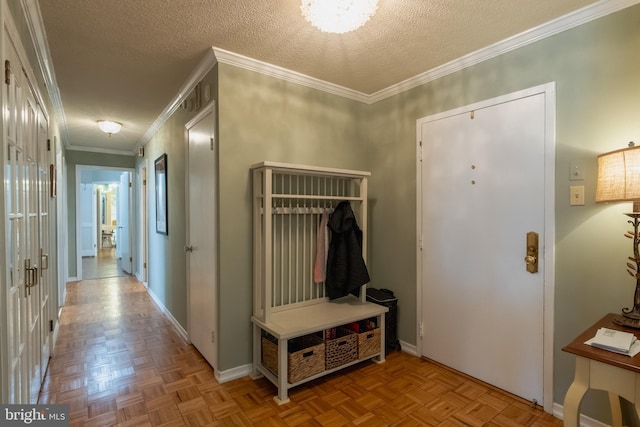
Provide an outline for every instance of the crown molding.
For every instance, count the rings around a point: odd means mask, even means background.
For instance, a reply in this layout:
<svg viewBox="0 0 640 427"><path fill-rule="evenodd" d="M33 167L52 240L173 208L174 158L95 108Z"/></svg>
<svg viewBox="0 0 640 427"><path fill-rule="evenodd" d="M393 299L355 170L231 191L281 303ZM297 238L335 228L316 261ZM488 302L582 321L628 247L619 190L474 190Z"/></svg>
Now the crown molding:
<svg viewBox="0 0 640 427"><path fill-rule="evenodd" d="M214 47L212 47L219 62L228 64L273 77L319 90L367 104L372 104L487 60L562 32L634 5L640 3L640 0L600 0L600 1L521 33L466 55L441 66L429 70L403 81L371 94L356 91L274 65Z"/></svg>
<svg viewBox="0 0 640 427"><path fill-rule="evenodd" d="M443 65L430 70L374 93L369 96L368 103L374 103L440 78L474 65L570 29L634 5L640 3L640 0L600 0L600 1L511 37L476 51Z"/></svg>
<svg viewBox="0 0 640 427"><path fill-rule="evenodd" d="M96 153L105 154L110 154L130 156L135 156L137 152L137 147L135 151L129 150L122 150L103 148L96 147L78 146L70 145L66 147L67 151L79 151Z"/></svg>
<svg viewBox="0 0 640 427"><path fill-rule="evenodd" d="M209 48L204 57L198 65L192 72L178 92L178 93L169 104L152 124L135 146L135 151L139 147L144 146L157 132L162 126L177 109L188 97L195 87L213 67L217 61L213 48Z"/></svg>
<svg viewBox="0 0 640 427"><path fill-rule="evenodd" d="M251 58L215 47L212 47L219 62L231 65L252 71L311 88L361 102L367 103L369 98L367 94L357 91L312 77L281 67Z"/></svg>
<svg viewBox="0 0 640 427"><path fill-rule="evenodd" d="M188 96L198 83L217 62L224 63L339 96L367 104L372 104L500 55L637 4L640 0L601 0L596 3L484 48L371 94L360 92L331 83L271 64L214 47L209 50L199 65L194 70L171 102L156 119L137 143L133 151L147 143ZM33 39L37 57L54 110L64 146L68 149L90 151L79 147L69 146L69 135L63 107L55 76L43 22L37 0L21 0L30 34ZM116 154L132 154L114 150Z"/></svg>
<svg viewBox="0 0 640 427"><path fill-rule="evenodd" d="M45 85L49 95L57 122L63 146L68 147L69 139L68 129L60 94L58 88L47 39L46 33L39 6L37 0L21 0L21 5L24 11L24 15L30 35L33 41L36 55L39 66L41 70Z"/></svg>

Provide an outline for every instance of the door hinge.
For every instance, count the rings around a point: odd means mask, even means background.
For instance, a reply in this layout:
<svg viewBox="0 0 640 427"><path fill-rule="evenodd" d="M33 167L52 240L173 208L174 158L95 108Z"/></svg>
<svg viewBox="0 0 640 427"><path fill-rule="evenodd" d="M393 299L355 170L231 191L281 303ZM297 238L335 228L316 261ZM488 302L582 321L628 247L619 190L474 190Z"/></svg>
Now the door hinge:
<svg viewBox="0 0 640 427"><path fill-rule="evenodd" d="M5 60L5 83L8 85L10 85L10 77L11 73L10 62L9 60Z"/></svg>
<svg viewBox="0 0 640 427"><path fill-rule="evenodd" d="M419 155L419 160L421 163L423 159L422 152L423 152L422 145L422 141L419 141L419 150L418 157Z"/></svg>
<svg viewBox="0 0 640 427"><path fill-rule="evenodd" d="M130 258L129 256L129 262L132 262L133 261L131 256Z"/></svg>
<svg viewBox="0 0 640 427"><path fill-rule="evenodd" d="M49 323L49 328L50 332L53 332L54 328L54 324L53 320L50 320Z"/></svg>
<svg viewBox="0 0 640 427"><path fill-rule="evenodd" d="M147 183L146 179L143 179L143 186L146 186L147 184Z"/></svg>
<svg viewBox="0 0 640 427"><path fill-rule="evenodd" d="M49 139L47 139L47 151L51 151L51 140Z"/></svg>
<svg viewBox="0 0 640 427"><path fill-rule="evenodd" d="M129 182L128 185L129 188L133 187L132 186L132 182Z"/></svg>
<svg viewBox="0 0 640 427"><path fill-rule="evenodd" d="M147 269L145 268L147 268L147 264L145 261L143 264L143 268Z"/></svg>
<svg viewBox="0 0 640 427"><path fill-rule="evenodd" d="M211 342L214 343L215 343L215 332L213 331L211 331Z"/></svg>
<svg viewBox="0 0 640 427"><path fill-rule="evenodd" d="M420 322L419 329L419 336L422 337L423 337L423 322Z"/></svg>
<svg viewBox="0 0 640 427"><path fill-rule="evenodd" d="M214 138L211 137L210 140L210 150L213 151L214 151Z"/></svg>

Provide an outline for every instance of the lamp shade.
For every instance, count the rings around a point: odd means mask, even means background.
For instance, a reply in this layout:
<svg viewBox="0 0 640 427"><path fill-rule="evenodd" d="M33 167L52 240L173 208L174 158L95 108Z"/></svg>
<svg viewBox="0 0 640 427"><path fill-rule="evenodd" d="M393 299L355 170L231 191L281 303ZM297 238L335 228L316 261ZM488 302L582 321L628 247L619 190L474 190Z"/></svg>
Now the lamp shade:
<svg viewBox="0 0 640 427"><path fill-rule="evenodd" d="M632 146L631 147L602 154L598 158L598 173L596 193L596 202L640 201L640 146L636 147Z"/></svg>

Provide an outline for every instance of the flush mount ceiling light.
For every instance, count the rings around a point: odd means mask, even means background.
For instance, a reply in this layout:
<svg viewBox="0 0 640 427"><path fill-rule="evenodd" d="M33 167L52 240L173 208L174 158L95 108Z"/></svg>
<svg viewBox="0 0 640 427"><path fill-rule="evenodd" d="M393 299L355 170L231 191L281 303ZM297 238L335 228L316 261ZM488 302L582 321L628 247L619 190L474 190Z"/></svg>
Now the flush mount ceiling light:
<svg viewBox="0 0 640 427"><path fill-rule="evenodd" d="M101 130L106 133L110 136L113 134L117 133L121 130L122 124L117 122L111 121L97 121L98 125Z"/></svg>
<svg viewBox="0 0 640 427"><path fill-rule="evenodd" d="M306 20L319 29L324 32L341 34L352 31L364 25L374 15L377 10L378 0L302 0L301 8L302 14Z"/></svg>

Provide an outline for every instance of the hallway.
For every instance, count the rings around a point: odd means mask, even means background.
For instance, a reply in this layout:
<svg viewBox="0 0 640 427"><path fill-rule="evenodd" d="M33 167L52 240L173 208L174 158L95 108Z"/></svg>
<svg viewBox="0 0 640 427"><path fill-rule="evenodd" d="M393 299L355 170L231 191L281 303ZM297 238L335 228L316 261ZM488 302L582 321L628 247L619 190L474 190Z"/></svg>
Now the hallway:
<svg viewBox="0 0 640 427"><path fill-rule="evenodd" d="M150 298L143 285L131 276L69 283L67 287L67 300L61 316L59 337L45 380L39 402L70 405L71 426L129 426L134 425L161 426L229 426L233 425L296 426L337 426L346 425L381 426L395 425L463 426L562 426L561 421L517 399L431 363L401 352L390 353L385 363L379 365L369 362L311 382L291 390L291 403L278 407L273 400L277 389L265 379L254 381L247 377L219 385L210 367L193 347L185 343Z"/></svg>
<svg viewBox="0 0 640 427"><path fill-rule="evenodd" d="M121 269L121 262L117 257L115 247L105 247L107 248L98 249L98 253L97 257L82 257L82 274L84 280L93 279L100 279L114 277L124 276L128 275Z"/></svg>

